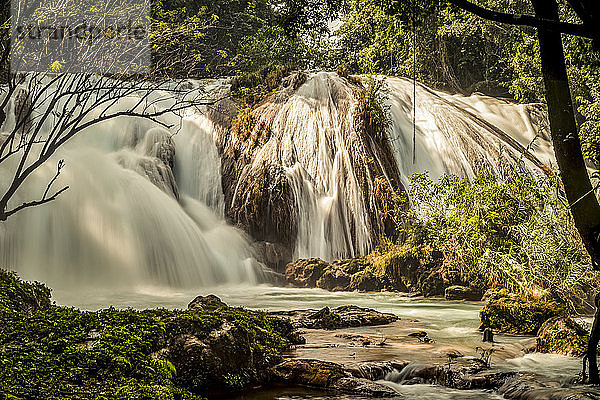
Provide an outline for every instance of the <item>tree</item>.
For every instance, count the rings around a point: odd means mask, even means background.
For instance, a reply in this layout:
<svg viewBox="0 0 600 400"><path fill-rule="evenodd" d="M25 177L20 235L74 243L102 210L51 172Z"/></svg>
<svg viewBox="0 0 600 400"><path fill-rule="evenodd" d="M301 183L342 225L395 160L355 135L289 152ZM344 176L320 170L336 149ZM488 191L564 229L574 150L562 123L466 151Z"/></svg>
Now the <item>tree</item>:
<svg viewBox="0 0 600 400"><path fill-rule="evenodd" d="M531 0L536 15L514 15L487 9L465 0L447 0L452 4L488 20L515 25L529 26L537 28L543 74L545 86L552 141L565 193L569 203L576 227L591 258L593 269L600 270L600 207L590 180L583 156L567 74L561 34L570 34L592 39L594 48L600 50L600 4L595 0L565 0L583 23L577 24L560 21L558 3L554 0ZM597 362L597 349L600 338L600 312L596 311L586 357L589 367L589 383L600 384ZM600 306L596 300L596 307Z"/></svg>

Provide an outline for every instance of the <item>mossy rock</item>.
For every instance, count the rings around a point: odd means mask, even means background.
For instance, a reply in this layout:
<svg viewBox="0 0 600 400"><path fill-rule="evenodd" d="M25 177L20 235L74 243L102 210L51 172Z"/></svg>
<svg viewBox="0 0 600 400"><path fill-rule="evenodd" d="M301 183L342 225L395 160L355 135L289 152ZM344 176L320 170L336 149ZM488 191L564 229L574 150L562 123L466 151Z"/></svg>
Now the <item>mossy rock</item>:
<svg viewBox="0 0 600 400"><path fill-rule="evenodd" d="M502 290L486 294L487 302L480 312L480 317L481 323L479 329L491 328L494 332L503 332L507 333L535 335L544 322L551 318L565 315L566 309L555 301L532 297L511 293L506 290Z"/></svg>
<svg viewBox="0 0 600 400"><path fill-rule="evenodd" d="M224 389L265 382L269 377L269 368L282 361L282 352L292 344L302 343L291 322L260 312L228 307L215 297L210 297L210 303L219 306L209 311L200 307L195 310L171 310L157 309L140 311L108 309L94 312L50 305L49 288L40 284L21 281L15 274L0 270L1 301L0 327L0 392L8 398L37 399L120 399L201 399L204 392L212 388Z"/></svg>
<svg viewBox="0 0 600 400"><path fill-rule="evenodd" d="M329 267L319 279L316 283L316 287L326 290L332 291L341 290L345 290L349 285L351 280L351 276L347 274L339 268Z"/></svg>
<svg viewBox="0 0 600 400"><path fill-rule="evenodd" d="M536 351L546 353L556 353L579 357L584 355L586 351L589 339L588 331L570 317L556 317L547 320L543 323L538 332L536 340Z"/></svg>
<svg viewBox="0 0 600 400"><path fill-rule="evenodd" d="M326 270L331 269L331 264L318 258L313 258L309 259L300 259L294 262L289 263L286 267L286 281L294 286L311 288L316 286L318 280L322 277Z"/></svg>
<svg viewBox="0 0 600 400"><path fill-rule="evenodd" d="M350 286L349 285L350 290L356 290L362 292L379 291L385 287L385 286L380 277L376 276L374 272L370 269L366 269L356 273L351 277Z"/></svg>
<svg viewBox="0 0 600 400"><path fill-rule="evenodd" d="M334 261L333 264L341 269L345 274L352 275L356 273L364 270L372 266L371 261L366 257L355 257L350 259L338 260Z"/></svg>
<svg viewBox="0 0 600 400"><path fill-rule="evenodd" d="M327 306L322 309L308 316L308 319L313 320L312 328L317 329L336 329L341 327L342 321L340 315L331 311Z"/></svg>

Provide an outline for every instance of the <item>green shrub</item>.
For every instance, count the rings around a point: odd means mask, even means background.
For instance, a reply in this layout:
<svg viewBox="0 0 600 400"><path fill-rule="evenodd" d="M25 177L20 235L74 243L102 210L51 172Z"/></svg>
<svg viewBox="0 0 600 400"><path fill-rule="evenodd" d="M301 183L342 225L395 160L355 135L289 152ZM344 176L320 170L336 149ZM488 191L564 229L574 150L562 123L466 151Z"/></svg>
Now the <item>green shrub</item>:
<svg viewBox="0 0 600 400"><path fill-rule="evenodd" d="M391 122L391 118L389 115L389 111L384 104L384 81L370 78L366 82L366 87L357 90L357 109L355 115L355 122L358 128L359 132L363 132L379 141L384 140L387 136L386 132Z"/></svg>
<svg viewBox="0 0 600 400"><path fill-rule="evenodd" d="M434 183L426 174L412 176L409 192L412 208L403 213L401 220L412 222L412 227L404 230L404 235L412 246L427 245L443 253L445 270L458 272L461 280L477 288L501 287L527 296L554 298L566 304L572 309L582 309L585 305L586 294L598 281L590 266L590 261L575 229L570 212L561 195L555 179L547 178L534 178L524 173L513 173L503 177L490 174L480 174L471 182L452 176L444 176Z"/></svg>

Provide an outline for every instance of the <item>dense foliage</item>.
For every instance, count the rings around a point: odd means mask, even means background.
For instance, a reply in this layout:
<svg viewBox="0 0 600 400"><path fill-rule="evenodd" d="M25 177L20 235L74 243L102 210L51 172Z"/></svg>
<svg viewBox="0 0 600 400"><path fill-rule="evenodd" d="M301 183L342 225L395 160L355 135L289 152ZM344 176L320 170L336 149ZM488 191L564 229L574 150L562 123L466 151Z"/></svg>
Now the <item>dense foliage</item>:
<svg viewBox="0 0 600 400"><path fill-rule="evenodd" d="M174 76L197 77L212 77L271 70L279 65L292 64L308 67L310 37L316 40L325 33L330 11L336 7L336 0L328 1L315 0L307 1L285 0L281 1L259 0L246 1L232 0L213 0L192 2L183 0L160 0L153 3L153 31L152 36L154 60L158 69Z"/></svg>
<svg viewBox="0 0 600 400"><path fill-rule="evenodd" d="M211 311L172 311L161 309L144 311L107 309L96 312L87 312L76 309L51 305L48 288L40 284L23 282L13 274L0 269L0 392L8 398L31 399L201 399L200 391L212 386L236 388L246 383L249 371L232 370L218 381L210 381L212 371L206 371L202 380L196 379L194 385L182 381L174 363L160 356L160 351L179 335L193 331L198 338L208 334L226 322L246 332L254 361L266 369L281 359L280 352L296 339L290 324L262 313L226 307Z"/></svg>
<svg viewBox="0 0 600 400"><path fill-rule="evenodd" d="M597 283L591 269L589 258L575 230L568 207L561 198L555 179L535 179L525 174L512 173L505 177L489 174L478 175L472 182L446 175L434 183L426 174L413 176L409 195L415 207L408 211L399 211L407 218L413 221L413 225L404 232L408 244L414 247L429 246L444 253L444 268L460 273L465 281L476 287L499 287L506 288L513 292L535 297L547 297L556 299L574 309L579 309L585 305L580 303L591 286Z"/></svg>

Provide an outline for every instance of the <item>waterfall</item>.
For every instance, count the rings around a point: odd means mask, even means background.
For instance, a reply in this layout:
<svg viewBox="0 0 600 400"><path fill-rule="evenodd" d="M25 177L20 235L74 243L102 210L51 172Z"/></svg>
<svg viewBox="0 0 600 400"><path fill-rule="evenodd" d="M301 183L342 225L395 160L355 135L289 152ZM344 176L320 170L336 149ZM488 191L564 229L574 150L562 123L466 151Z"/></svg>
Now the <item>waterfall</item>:
<svg viewBox="0 0 600 400"><path fill-rule="evenodd" d="M389 89L388 101L392 122L392 126L389 133L401 174L405 181L413 174L428 171L433 179L447 173L471 179L479 170L486 169L491 172L499 173L502 167L514 168L517 163L524 163L527 169L539 173L545 167L551 169L555 164L546 117L540 104L518 104L478 94L468 96L454 95L432 90L418 83L416 89L416 114L415 161L413 164L413 82L406 79L396 78L386 78Z"/></svg>
<svg viewBox="0 0 600 400"><path fill-rule="evenodd" d="M57 161L64 158L66 165L56 184L70 188L52 203L22 211L0 225L0 264L18 271L25 278L43 280L56 287L150 283L194 287L227 283L256 282L264 255L255 256L258 242L290 249L287 258L318 257L329 260L368 253L377 242L377 235L383 228L379 222L376 180L406 185L411 174L428 171L434 179L447 172L469 178L482 169L497 172L520 165L537 172L554 165L545 115L539 105L521 105L481 95L465 96L451 95L417 84L415 159L413 164L413 88L411 80L385 77L385 101L391 120L386 143L380 143L356 128L357 84L334 73L311 73L299 87L284 87L254 109L254 132L243 138L229 128L236 111L229 105L229 120L206 110L189 110L183 117L171 115L174 128L169 130L150 120L121 117L98 124L73 138L29 178L17 194L13 206L39 197L55 173ZM5 163L0 168L0 189L7 186L16 166ZM229 86L222 81L214 81L211 90L225 91ZM172 99L157 93L156 106L168 104ZM2 129L6 132L15 121L10 113Z"/></svg>
<svg viewBox="0 0 600 400"><path fill-rule="evenodd" d="M378 212L374 182L378 178L391 183L396 174L406 188L411 174L427 172L435 179L446 173L471 178L480 171L499 173L519 166L535 173L549 170L554 165L546 118L541 106L532 104L522 105L481 95L463 96L445 94L417 84L415 151L413 163L413 83L407 79L379 77L385 81L383 101L392 123L387 133L394 163L385 162L385 146L373 150L375 140L357 129L355 118L357 106L356 83L332 73L318 72L309 75L306 82L297 89L285 88L253 111L257 127L253 133L260 137L260 129L270 133L265 142L232 139L228 152L240 152L252 161L244 167L239 182L249 175L254 181L258 170L274 165L283 167L291 189L291 199L283 199L294 204L295 216L284 223L294 227L293 258L318 257L329 260L367 254L376 242ZM246 182L236 189L231 206L243 209L248 196L239 195L250 184ZM274 230L281 224L274 221L263 225ZM232 218L242 223L252 217ZM265 240L258 229L256 240ZM270 216L260 215L261 222Z"/></svg>
<svg viewBox="0 0 600 400"><path fill-rule="evenodd" d="M256 282L254 269L257 265L246 237L242 232L226 224L223 214L223 198L220 182L220 160L212 135L211 124L203 114L190 113L175 124L173 133L150 120L120 116L89 128L68 142L45 164L29 178L17 194L14 204L39 197L54 174L58 160L65 159L65 166L56 184L70 188L51 203L21 211L0 225L0 264L17 270L23 277L45 281L58 288L85 286L130 286L136 284L159 284L180 287L208 286L223 283ZM3 164L0 173L0 188L5 187L14 173L14 166Z"/></svg>

